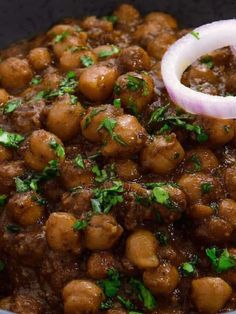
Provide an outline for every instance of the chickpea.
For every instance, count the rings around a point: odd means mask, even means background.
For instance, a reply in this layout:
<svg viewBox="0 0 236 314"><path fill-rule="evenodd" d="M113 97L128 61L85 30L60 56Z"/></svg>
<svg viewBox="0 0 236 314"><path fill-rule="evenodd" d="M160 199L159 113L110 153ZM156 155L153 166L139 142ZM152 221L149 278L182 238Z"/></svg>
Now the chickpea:
<svg viewBox="0 0 236 314"><path fill-rule="evenodd" d="M112 93L113 88L116 80L119 74L117 68L113 66L104 65L100 64L98 65L94 65L85 70L81 75L79 79L79 87L82 94L90 100L95 101L103 101L107 99Z"/></svg>
<svg viewBox="0 0 236 314"><path fill-rule="evenodd" d="M117 117L116 121L116 125L113 131L116 136L115 138L109 135L104 139L105 143L101 150L102 154L107 157L119 157L119 154L122 154L124 156L129 155L140 150L144 144L146 140L146 132L145 130L134 116L130 115L123 115ZM116 140L118 135L118 138L121 140Z"/></svg>
<svg viewBox="0 0 236 314"><path fill-rule="evenodd" d="M26 226L36 224L43 216L44 210L43 206L38 204L37 201L40 197L39 195L34 192L24 192L26 193L16 194L10 198L7 205L7 209L9 213L9 214L13 219L15 221L19 224L23 226Z"/></svg>
<svg viewBox="0 0 236 314"><path fill-rule="evenodd" d="M144 73L139 74L135 72L129 72L123 75L118 78L116 82L114 91L116 96L121 99L122 107L128 109L132 112L135 113L144 111L147 107L147 106L151 101L153 97L154 91L154 86L152 78L148 74Z"/></svg>
<svg viewBox="0 0 236 314"><path fill-rule="evenodd" d="M140 14L137 10L136 8L129 4L121 4L114 12L114 14L117 18L118 27L122 29L123 30L128 30L138 24L138 23L140 19Z"/></svg>
<svg viewBox="0 0 236 314"><path fill-rule="evenodd" d="M209 217L214 214L214 209L209 206L208 206L201 204L194 204L193 207L192 205L188 211L188 214L191 218L196 219L203 219Z"/></svg>
<svg viewBox="0 0 236 314"><path fill-rule="evenodd" d="M0 89L0 107L3 103L4 105L8 100L9 99L9 95L5 89L1 88Z"/></svg>
<svg viewBox="0 0 236 314"><path fill-rule="evenodd" d="M229 199L225 199L221 201L219 208L219 217L220 217L229 223L234 227L235 230L236 226L236 202L233 200Z"/></svg>
<svg viewBox="0 0 236 314"><path fill-rule="evenodd" d="M80 233L72 228L76 221L76 218L72 214L61 212L53 212L49 217L45 224L46 230L46 238L49 245L53 250L58 251L64 252L71 251L75 254L79 254L81 251L81 246Z"/></svg>
<svg viewBox="0 0 236 314"><path fill-rule="evenodd" d="M113 58L117 58L120 52L120 49L117 47L113 45L102 45L94 48L93 51L97 58L102 61L103 60L105 60ZM106 53L107 55L104 54Z"/></svg>
<svg viewBox="0 0 236 314"><path fill-rule="evenodd" d="M227 168L225 172L225 185L229 194L232 199L236 200L236 168L232 167L233 168Z"/></svg>
<svg viewBox="0 0 236 314"><path fill-rule="evenodd" d="M30 296L24 295L19 295L13 296L11 302L11 306L9 310L15 313L22 314L41 314L42 312L42 306L39 301Z"/></svg>
<svg viewBox="0 0 236 314"><path fill-rule="evenodd" d="M66 32L67 33L71 35L75 32L75 28L73 26L64 24L58 24L54 26L47 32L47 37L48 35L49 39L51 39L55 38L56 35L59 35Z"/></svg>
<svg viewBox="0 0 236 314"><path fill-rule="evenodd" d="M116 161L115 166L116 172L118 176L124 180L132 180L136 179L140 176L138 166L135 162L129 159L125 160L120 160Z"/></svg>
<svg viewBox="0 0 236 314"><path fill-rule="evenodd" d="M117 116L119 116L123 114L123 110L119 108L115 108L114 106L110 105L100 105L102 106L94 107L89 107L87 113L86 113L81 121L81 127L83 136L90 141L95 142L102 142L104 130L98 130L103 120L107 118L113 118Z"/></svg>
<svg viewBox="0 0 236 314"><path fill-rule="evenodd" d="M154 268L158 266L159 262L157 256L158 243L155 237L150 231L146 230L138 230L134 232L127 238L126 242L126 246L125 253L126 251L126 256L131 263L141 269L143 269Z"/></svg>
<svg viewBox="0 0 236 314"><path fill-rule="evenodd" d="M91 250L107 250L113 247L123 233L123 229L117 222L113 216L104 214L99 215L94 215L89 222L87 227L84 232L84 239L85 247Z"/></svg>
<svg viewBox="0 0 236 314"><path fill-rule="evenodd" d="M62 78L59 74L57 70L54 68L50 67L45 70L46 71L43 77L42 86L42 88L47 89L45 90L52 89L57 89L59 86L60 82Z"/></svg>
<svg viewBox="0 0 236 314"><path fill-rule="evenodd" d="M154 21L159 24L167 28L176 29L178 25L176 19L174 19L171 15L161 12L152 12L148 14L145 17L144 21L147 22L152 22Z"/></svg>
<svg viewBox="0 0 236 314"><path fill-rule="evenodd" d="M88 161L84 160L85 167L83 168L77 166L74 161L68 160L62 164L61 169L61 175L62 181L64 185L67 189L70 189L77 186L90 186L93 184L94 176L91 170L91 165Z"/></svg>
<svg viewBox="0 0 236 314"><path fill-rule="evenodd" d="M75 50L73 50L73 46L71 49L64 51L60 59L60 65L63 70L66 71L78 68L83 68L87 66L83 63L84 58L85 59L88 59L91 64L90 65L97 63L97 58L96 54L89 50L85 48L80 50L79 47L75 47L74 46ZM75 49L78 48L78 50Z"/></svg>
<svg viewBox="0 0 236 314"><path fill-rule="evenodd" d="M213 170L219 166L219 163L217 158L213 152L209 149L204 147L199 147L191 150L186 153L186 163L185 165L188 172L209 171Z"/></svg>
<svg viewBox="0 0 236 314"><path fill-rule="evenodd" d="M117 264L118 264L116 260L112 254L104 251L105 252L92 253L88 259L87 264L87 272L88 276L92 278L97 280L99 279L103 279L107 277L107 271L112 268L117 268Z"/></svg>
<svg viewBox="0 0 236 314"><path fill-rule="evenodd" d="M21 176L24 174L25 170L24 165L24 163L25 162L17 160L19 161L15 161L5 162L1 163L0 172L0 183L1 181L0 188L0 193L3 194L11 192L13 190L15 190L15 177Z"/></svg>
<svg viewBox="0 0 236 314"><path fill-rule="evenodd" d="M234 137L234 121L230 119L217 119L208 117L204 117L202 116L198 118L199 122L197 121L198 125L199 123L204 129L208 135L209 137L209 143L213 145L213 146L218 145L223 145L231 141Z"/></svg>
<svg viewBox="0 0 236 314"><path fill-rule="evenodd" d="M32 79L33 75L32 71L26 59L20 59L15 57L11 57L7 59L6 59L0 63L0 71L1 83L4 88L15 89L23 88Z"/></svg>
<svg viewBox="0 0 236 314"><path fill-rule="evenodd" d="M130 46L130 47L123 49L119 57L119 61L121 66L126 72L131 71L135 71L150 70L151 64L150 58L146 51L142 48L138 46Z"/></svg>
<svg viewBox="0 0 236 314"><path fill-rule="evenodd" d="M134 31L133 38L134 42L143 47L147 47L148 42L149 42L162 33L162 26L154 21L149 21L138 25L135 32Z"/></svg>
<svg viewBox="0 0 236 314"><path fill-rule="evenodd" d="M63 162L64 158L63 156L58 157L58 156L54 148L50 146L52 142L52 141L57 143L63 147L63 144L59 138L58 138L53 134L46 131L42 129L43 130L37 130L33 132L29 138L29 144L28 149L25 153L24 156L24 160L27 165L28 166L33 169L38 171L42 171L48 164L48 162L55 159L59 161L59 162Z"/></svg>
<svg viewBox="0 0 236 314"><path fill-rule="evenodd" d="M70 140L78 134L80 130L80 122L82 118L84 112L83 108L79 102L72 104L69 94L65 94L53 103L48 113L47 118L46 126L48 130L56 135L64 141Z"/></svg>
<svg viewBox="0 0 236 314"><path fill-rule="evenodd" d="M200 312L209 313L216 313L223 308L226 303L230 297L232 292L232 288L222 279L218 277L204 277L202 278L196 279L192 281L192 299L195 305Z"/></svg>
<svg viewBox="0 0 236 314"><path fill-rule="evenodd" d="M94 313L98 311L100 307L101 303L105 298L101 289L101 288L94 283L90 281L86 280L73 280L68 283L63 289L62 294L64 305L64 310L65 314L73 314Z"/></svg>
<svg viewBox="0 0 236 314"><path fill-rule="evenodd" d="M143 279L144 283L151 291L154 295L160 295L158 294L166 295L171 294L173 291L177 286L180 281L180 278L177 270L176 267L169 264L161 264L155 268L145 270L143 274Z"/></svg>
<svg viewBox="0 0 236 314"><path fill-rule="evenodd" d="M199 63L201 64L192 65L189 70L187 75L187 79L190 85L198 85L206 83L215 84L218 82L218 78L210 68L205 64Z"/></svg>
<svg viewBox="0 0 236 314"><path fill-rule="evenodd" d="M185 154L184 149L176 138L176 136L173 132L172 134L165 136L156 136L152 141L148 142L144 148L141 152L140 159L142 166L152 171L157 174L166 174L174 170L183 159Z"/></svg>
<svg viewBox="0 0 236 314"><path fill-rule="evenodd" d="M91 210L91 199L93 194L92 190L87 188L82 188L84 189L78 189L77 191L73 191L73 193L69 192L64 193L62 196L61 201L61 205L64 210L76 215L78 217Z"/></svg>
<svg viewBox="0 0 236 314"><path fill-rule="evenodd" d="M0 162L2 162L7 161L12 159L13 155L10 149L7 148L1 145L0 146Z"/></svg>
<svg viewBox="0 0 236 314"><path fill-rule="evenodd" d="M108 21L104 19L100 19L95 16L87 16L81 23L81 25L84 30L91 31L89 34L91 40L91 38L93 34L93 28L94 30L95 28L99 35L103 32L105 33L109 33L113 31L113 26L112 22Z"/></svg>
<svg viewBox="0 0 236 314"><path fill-rule="evenodd" d="M30 51L28 56L30 64L31 64L36 71L40 71L44 69L50 65L51 61L51 57L49 52L47 48L43 47L37 47L39 48L35 48Z"/></svg>
<svg viewBox="0 0 236 314"><path fill-rule="evenodd" d="M147 45L147 51L149 55L157 59L157 60L161 60L164 54L167 50L177 39L176 35L171 32L166 32L162 33L157 37L152 40L149 41Z"/></svg>
<svg viewBox="0 0 236 314"><path fill-rule="evenodd" d="M201 200L209 201L219 199L221 196L222 191L220 186L218 182L215 178L210 175L205 174L198 172L200 173L189 174L185 174L180 178L179 182L178 182L180 186L186 194L188 198L188 199L192 204L200 201Z"/></svg>

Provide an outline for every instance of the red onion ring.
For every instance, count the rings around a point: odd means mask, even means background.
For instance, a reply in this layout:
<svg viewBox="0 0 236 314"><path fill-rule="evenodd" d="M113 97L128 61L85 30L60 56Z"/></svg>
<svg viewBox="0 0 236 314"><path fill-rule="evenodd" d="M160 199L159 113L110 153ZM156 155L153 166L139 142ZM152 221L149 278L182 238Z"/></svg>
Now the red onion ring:
<svg viewBox="0 0 236 314"><path fill-rule="evenodd" d="M217 49L228 46L236 46L236 19L229 20L223 20L204 25L198 28L176 41L167 51L162 59L161 70L162 76L165 86L172 101L189 112L194 114L205 115L213 117L225 119L230 118L236 118L236 97L232 96L217 96L205 94L191 89L185 86L180 82L183 72L195 61L202 56Z"/></svg>

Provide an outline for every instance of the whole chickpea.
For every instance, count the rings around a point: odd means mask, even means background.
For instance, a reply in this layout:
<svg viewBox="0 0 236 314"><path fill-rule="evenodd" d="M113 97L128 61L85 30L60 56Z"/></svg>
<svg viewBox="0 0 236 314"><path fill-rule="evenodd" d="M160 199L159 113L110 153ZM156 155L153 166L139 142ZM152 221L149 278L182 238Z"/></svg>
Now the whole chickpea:
<svg viewBox="0 0 236 314"><path fill-rule="evenodd" d="M145 285L151 290L154 295L160 295L158 294L166 295L171 294L173 291L177 286L180 281L180 277L179 276L178 271L175 266L169 265L171 264L160 264L157 268L149 269L145 270L143 274L143 280Z"/></svg>
<svg viewBox="0 0 236 314"><path fill-rule="evenodd" d="M117 160L115 164L115 169L118 176L124 180L131 180L136 179L140 176L138 166L139 165L130 159L125 159L127 160Z"/></svg>
<svg viewBox="0 0 236 314"><path fill-rule="evenodd" d="M30 51L28 57L30 63L36 71L40 71L44 69L50 65L51 61L51 57L49 52L47 48L43 47L39 47L31 50Z"/></svg>
<svg viewBox="0 0 236 314"><path fill-rule="evenodd" d="M101 215L96 215L92 216L91 220L90 220L88 225L84 232L84 243L85 247L91 250L107 250L114 246L114 245L118 240L123 233L123 229L117 222L113 216L104 214L99 214Z"/></svg>
<svg viewBox="0 0 236 314"><path fill-rule="evenodd" d="M64 252L71 251L75 254L79 254L81 251L81 246L80 233L74 230L73 227L77 219L71 214L62 212L53 212L49 217L45 224L46 230L46 238L49 245L52 249L56 251L60 251Z"/></svg>
<svg viewBox="0 0 236 314"><path fill-rule="evenodd" d="M4 105L8 100L9 99L9 95L5 89L1 88L0 89L0 107L3 103Z"/></svg>
<svg viewBox="0 0 236 314"><path fill-rule="evenodd" d="M220 217L232 225L235 230L236 226L236 201L235 201L231 199L225 199L220 202L219 211L219 217Z"/></svg>
<svg viewBox="0 0 236 314"><path fill-rule="evenodd" d="M118 27L122 29L123 30L129 30L138 24L138 23L140 19L140 14L137 9L132 6L133 5L128 4L124 3L126 4L121 4L114 12L114 14L117 18Z"/></svg>
<svg viewBox="0 0 236 314"><path fill-rule="evenodd" d="M11 150L1 145L0 146L0 162L5 162L3 161L11 160L13 156L13 154Z"/></svg>
<svg viewBox="0 0 236 314"><path fill-rule="evenodd" d="M134 232L127 238L126 243L126 247L125 251L126 256L130 262L139 268L142 269L154 268L158 266L159 262L157 256L158 243L155 237L150 231L146 230L138 230Z"/></svg>
<svg viewBox="0 0 236 314"><path fill-rule="evenodd" d="M40 198L40 197L37 193L33 192L23 192L25 193L16 194L9 199L7 206L7 210L9 214L13 219L15 221L19 224L23 226L33 225L34 224L38 222L43 216L44 212L44 208L43 206L38 204L37 202Z"/></svg>
<svg viewBox="0 0 236 314"><path fill-rule="evenodd" d="M96 279L103 279L107 277L107 271L112 268L117 268L118 263L114 256L110 253L105 251L100 251L102 252L95 252L91 254L87 261L87 273L91 278Z"/></svg>
<svg viewBox="0 0 236 314"><path fill-rule="evenodd" d="M236 200L236 167L230 167L232 168L227 168L225 171L225 185L227 190L229 194L232 199Z"/></svg>
<svg viewBox="0 0 236 314"><path fill-rule="evenodd" d="M174 33L170 32L164 32L152 40L149 41L147 45L147 51L149 55L157 59L157 60L161 60L163 56L166 51L177 39L176 35Z"/></svg>
<svg viewBox="0 0 236 314"><path fill-rule="evenodd" d="M77 47L73 50L73 46L71 49L64 51L60 59L60 64L63 70L67 71L70 70L77 68L83 68L87 66L90 66L96 63L97 63L97 58L95 54L91 51L87 49L86 48L81 50ZM86 63L82 60L88 60L88 63ZM79 49L77 51L76 48L77 48Z"/></svg>
<svg viewBox="0 0 236 314"><path fill-rule="evenodd" d="M63 162L64 158L64 156L58 156L57 152L56 151L52 146L51 144L55 142L63 147L63 144L60 139L53 134L42 129L43 130L37 130L33 132L32 133L29 138L29 143L28 148L25 153L24 156L24 160L27 165L28 166L33 169L38 171L42 171L48 164L49 161L54 160L58 160L59 162Z"/></svg>
<svg viewBox="0 0 236 314"><path fill-rule="evenodd" d="M131 46L122 50L119 57L119 61L121 66L126 72L131 71L136 71L149 70L151 66L151 63L150 58L146 51L142 48L138 46Z"/></svg>

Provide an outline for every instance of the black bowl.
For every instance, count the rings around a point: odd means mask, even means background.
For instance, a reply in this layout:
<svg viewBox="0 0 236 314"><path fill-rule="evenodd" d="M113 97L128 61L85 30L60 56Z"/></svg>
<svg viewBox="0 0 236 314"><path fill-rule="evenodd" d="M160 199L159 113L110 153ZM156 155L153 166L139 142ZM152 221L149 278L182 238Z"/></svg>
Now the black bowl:
<svg viewBox="0 0 236 314"><path fill-rule="evenodd" d="M0 0L0 47L2 48L21 39L30 38L41 32L45 31L53 24L66 17L79 17L89 15L96 15L101 16L109 14L117 5L124 2L133 4L144 14L151 11L157 10L166 12L175 16L181 25L186 27L199 26L202 24L216 20L223 19L235 18L236 6L235 0L162 0L122 0L92 0L88 1L74 0L38 0L34 1L30 0ZM0 314L12 314L9 312L0 310ZM236 314L236 311L227 313Z"/></svg>

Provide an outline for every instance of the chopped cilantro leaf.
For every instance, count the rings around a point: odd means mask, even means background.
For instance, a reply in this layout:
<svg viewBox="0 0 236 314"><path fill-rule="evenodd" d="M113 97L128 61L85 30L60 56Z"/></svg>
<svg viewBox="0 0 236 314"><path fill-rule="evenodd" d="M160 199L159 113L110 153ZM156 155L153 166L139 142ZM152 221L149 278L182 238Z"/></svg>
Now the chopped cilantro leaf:
<svg viewBox="0 0 236 314"><path fill-rule="evenodd" d="M6 204L7 196L8 195L2 194L0 196L0 207L4 206Z"/></svg>
<svg viewBox="0 0 236 314"><path fill-rule="evenodd" d="M51 148L55 151L57 157L62 158L65 156L65 151L63 146L59 143L57 143L55 139L52 139L49 144Z"/></svg>
<svg viewBox="0 0 236 314"><path fill-rule="evenodd" d="M87 227L88 223L86 220L78 220L74 223L73 228L76 232L77 231L85 229Z"/></svg>
<svg viewBox="0 0 236 314"><path fill-rule="evenodd" d="M6 224L5 230L10 233L19 233L21 229L20 226L13 224L8 224L7 226Z"/></svg>
<svg viewBox="0 0 236 314"><path fill-rule="evenodd" d="M99 114L101 112L105 111L105 109L97 108L93 108L95 109L92 109L90 113L86 116L85 121L82 127L84 129L86 129L89 125L91 122L92 118Z"/></svg>
<svg viewBox="0 0 236 314"><path fill-rule="evenodd" d="M111 49L103 50L102 49L99 53L99 57L102 58L104 58L112 56L115 54L117 54L121 51L120 50L117 46L113 45L112 44Z"/></svg>
<svg viewBox="0 0 236 314"><path fill-rule="evenodd" d="M14 133L10 133L0 128L0 144L1 144L6 147L13 148L18 148L20 143L24 140L24 137L18 134Z"/></svg>
<svg viewBox="0 0 236 314"><path fill-rule="evenodd" d="M134 289L135 289L138 294L139 299L143 302L145 308L146 308L149 310L154 310L156 306L156 301L154 297L149 290L149 289L146 288L142 282L136 279L132 278L130 281L130 283Z"/></svg>
<svg viewBox="0 0 236 314"><path fill-rule="evenodd" d="M217 273L220 273L236 267L236 259L235 257L230 255L227 249L220 249L216 247L211 247L213 248L207 248L206 250L206 254L207 256L210 260L213 266Z"/></svg>
<svg viewBox="0 0 236 314"><path fill-rule="evenodd" d="M117 99L114 99L113 103L114 107L119 108L121 107L121 99L119 98L115 98Z"/></svg>
<svg viewBox="0 0 236 314"><path fill-rule="evenodd" d="M193 154L189 159L189 161L193 162L193 166L194 166L192 170L190 171L193 172L198 172L202 170L202 165L201 161L197 155L195 154Z"/></svg>
<svg viewBox="0 0 236 314"><path fill-rule="evenodd" d="M67 31L66 31L62 32L62 33L55 36L54 39L54 43L58 43L63 41L69 34L69 32Z"/></svg>
<svg viewBox="0 0 236 314"><path fill-rule="evenodd" d="M157 231L159 232L155 232L157 233L155 234L161 246L167 246L169 241L169 240L168 236L164 233L160 231Z"/></svg>
<svg viewBox="0 0 236 314"><path fill-rule="evenodd" d="M191 31L190 34L198 40L200 40L199 32L193 31Z"/></svg>
<svg viewBox="0 0 236 314"><path fill-rule="evenodd" d="M21 193L28 191L30 189L28 181L25 181L21 179L18 177L15 178L16 192Z"/></svg>
<svg viewBox="0 0 236 314"><path fill-rule="evenodd" d="M156 201L160 204L164 205L168 202L170 197L168 192L164 189L161 187L155 187L152 192L153 192L153 196L154 196Z"/></svg>
<svg viewBox="0 0 236 314"><path fill-rule="evenodd" d="M81 62L84 67L88 67L94 64L94 63L93 59L89 56L83 55L85 56L81 56L80 59Z"/></svg>
<svg viewBox="0 0 236 314"><path fill-rule="evenodd" d="M127 143L122 139L120 135L117 134L114 130L117 124L116 120L112 118L105 118L100 124L97 130L104 128L108 131L112 138L114 140L120 144L124 146L127 146Z"/></svg>
<svg viewBox="0 0 236 314"><path fill-rule="evenodd" d="M109 309L113 307L113 301L111 299L107 299L107 300L101 303L100 309L103 310Z"/></svg>
<svg viewBox="0 0 236 314"><path fill-rule="evenodd" d="M118 95L120 94L121 90L121 88L119 84L115 83L114 88L115 89L113 89L115 94Z"/></svg>
<svg viewBox="0 0 236 314"><path fill-rule="evenodd" d="M83 169L85 169L85 166L84 161L81 155L82 154L78 154L74 160L75 165Z"/></svg>
<svg viewBox="0 0 236 314"><path fill-rule="evenodd" d="M180 271L184 277L188 277L193 276L196 274L196 266L198 262L198 256L194 256L191 261L182 263L180 266Z"/></svg>
<svg viewBox="0 0 236 314"><path fill-rule="evenodd" d="M70 95L70 102L72 105L76 105L78 102L78 97L74 95Z"/></svg>
<svg viewBox="0 0 236 314"><path fill-rule="evenodd" d="M212 183L208 182L204 182L202 183L201 184L201 191L203 195L211 192L211 191L213 187Z"/></svg>
<svg viewBox="0 0 236 314"><path fill-rule="evenodd" d="M135 308L134 304L129 300L123 297L118 295L117 298L124 306L127 310L134 310Z"/></svg>
<svg viewBox="0 0 236 314"><path fill-rule="evenodd" d="M107 271L108 279L106 279L99 281L99 283L101 286L103 290L105 295L108 297L112 297L116 295L121 286L120 276L118 271L115 269L113 268L111 268Z"/></svg>
<svg viewBox="0 0 236 314"><path fill-rule="evenodd" d="M214 66L214 64L211 56L205 56L200 59L201 63L206 65L209 69L212 69Z"/></svg>
<svg viewBox="0 0 236 314"><path fill-rule="evenodd" d="M5 263L1 260L0 261L0 272L4 270L5 267Z"/></svg>
<svg viewBox="0 0 236 314"><path fill-rule="evenodd" d="M16 109L22 104L22 100L20 99L14 99L9 101L4 105L3 112L4 114L8 114L13 112Z"/></svg>
<svg viewBox="0 0 236 314"><path fill-rule="evenodd" d="M118 17L114 15L107 15L109 16L105 16L102 18L112 23L113 25L117 23L118 19Z"/></svg>
<svg viewBox="0 0 236 314"><path fill-rule="evenodd" d="M33 77L30 83L32 85L39 85L42 81L42 77L39 75L37 75Z"/></svg>
<svg viewBox="0 0 236 314"><path fill-rule="evenodd" d="M105 169L100 170L97 164L95 164L92 168L92 172L96 175L95 180L95 181L100 183L104 182L108 179L108 175Z"/></svg>
<svg viewBox="0 0 236 314"><path fill-rule="evenodd" d="M166 112L170 105L168 104L166 105L161 107L152 112L151 117L148 123L150 124L154 122L160 122L163 117L165 112Z"/></svg>
<svg viewBox="0 0 236 314"><path fill-rule="evenodd" d="M147 96L149 93L146 81L144 79L136 77L132 75L127 75L127 85L126 85L129 90L134 91L141 90L143 91L142 95L145 96Z"/></svg>
<svg viewBox="0 0 236 314"><path fill-rule="evenodd" d="M30 198L37 203L37 204L41 206L45 206L47 202L46 200L37 196L38 195L34 195Z"/></svg>

